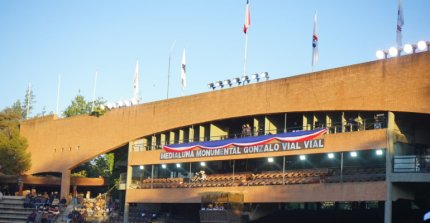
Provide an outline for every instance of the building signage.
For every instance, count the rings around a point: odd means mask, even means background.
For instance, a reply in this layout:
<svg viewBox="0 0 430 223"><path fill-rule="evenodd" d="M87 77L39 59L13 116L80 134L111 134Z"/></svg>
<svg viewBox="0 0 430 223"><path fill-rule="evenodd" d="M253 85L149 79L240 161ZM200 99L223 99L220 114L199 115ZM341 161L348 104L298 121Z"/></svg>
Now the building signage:
<svg viewBox="0 0 430 223"><path fill-rule="evenodd" d="M233 146L225 148L209 149L204 149L194 150L179 152L162 152L160 156L160 160L178 159L207 157L236 155L251 154L262 153L277 152L297 150L310 149L317 149L324 148L324 139L316 139L312 140L298 142L284 142L269 144L258 145L248 146Z"/></svg>

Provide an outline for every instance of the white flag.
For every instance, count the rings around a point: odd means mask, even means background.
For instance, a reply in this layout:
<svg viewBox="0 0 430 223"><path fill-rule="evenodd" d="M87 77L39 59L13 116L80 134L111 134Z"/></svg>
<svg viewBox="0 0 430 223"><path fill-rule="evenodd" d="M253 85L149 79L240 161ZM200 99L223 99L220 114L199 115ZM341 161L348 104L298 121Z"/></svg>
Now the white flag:
<svg viewBox="0 0 430 223"><path fill-rule="evenodd" d="M397 27L397 45L399 48L402 47L402 28L404 24L403 9L402 4L402 0L399 0L398 3L398 10Z"/></svg>
<svg viewBox="0 0 430 223"><path fill-rule="evenodd" d="M134 99L137 100L138 103L140 99L139 96L139 76L138 63L138 59L136 62L134 76Z"/></svg>
<svg viewBox="0 0 430 223"><path fill-rule="evenodd" d="M186 54L185 49L184 47L182 57L181 72L181 76L182 90L184 90L186 86Z"/></svg>
<svg viewBox="0 0 430 223"><path fill-rule="evenodd" d="M317 27L317 13L315 13L314 18L313 36L312 41L313 52L312 61L312 66L314 66L318 61L318 44Z"/></svg>

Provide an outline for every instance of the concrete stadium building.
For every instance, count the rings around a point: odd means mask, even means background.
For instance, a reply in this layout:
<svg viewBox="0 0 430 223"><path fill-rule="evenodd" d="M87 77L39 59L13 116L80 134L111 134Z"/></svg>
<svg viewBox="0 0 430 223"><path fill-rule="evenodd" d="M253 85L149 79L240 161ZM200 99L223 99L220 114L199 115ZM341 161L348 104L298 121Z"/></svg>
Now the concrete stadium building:
<svg viewBox="0 0 430 223"><path fill-rule="evenodd" d="M430 208L430 71L430 51L279 79L215 90L209 92L110 110L100 117L85 115L61 119L51 116L23 121L20 127L21 135L27 138L32 156L32 166L28 174L61 172L61 195L69 194L72 186L71 169L99 155L125 146L128 150L127 170L118 187L125 193L124 222L143 222L145 217L142 213L149 212L180 222L210 222L216 220L220 222L287 222L283 218L305 222L313 222L311 217L332 222L413 222Z"/></svg>

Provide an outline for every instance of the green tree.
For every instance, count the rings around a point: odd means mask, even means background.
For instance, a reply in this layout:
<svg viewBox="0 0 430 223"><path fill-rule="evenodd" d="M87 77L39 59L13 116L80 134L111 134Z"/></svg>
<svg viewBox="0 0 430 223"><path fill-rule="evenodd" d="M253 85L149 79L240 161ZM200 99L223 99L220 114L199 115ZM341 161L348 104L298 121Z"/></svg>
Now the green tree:
<svg viewBox="0 0 430 223"><path fill-rule="evenodd" d="M21 111L22 115L22 118L25 119L29 118L30 115L33 109L33 105L36 101L35 100L35 96L32 90L29 88L26 93L24 99L22 103L22 107ZM28 111L28 115L27 113Z"/></svg>
<svg viewBox="0 0 430 223"><path fill-rule="evenodd" d="M111 178L112 173L113 169L114 159L114 155L113 153L109 153L107 154L101 155L88 162L82 164L73 170L73 174L82 176L84 176L82 173L85 173L85 176L89 177L97 177L101 176L107 178Z"/></svg>
<svg viewBox="0 0 430 223"><path fill-rule="evenodd" d="M11 175L21 174L26 171L30 169L31 165L31 160L30 153L26 151L28 145L26 139L19 135L19 121L22 115L19 111L15 110L17 107L13 108L7 108L0 112L0 163L2 166L2 171L6 174L13 174Z"/></svg>
<svg viewBox="0 0 430 223"><path fill-rule="evenodd" d="M92 111L93 106L93 102L87 102L83 96L81 95L77 95L72 102L72 104L66 108L63 114L66 117L70 117L78 115L87 114L93 114L97 116L104 114L100 110L100 106L104 104L105 104L106 101L102 98L98 98L98 99L94 101L94 111Z"/></svg>
<svg viewBox="0 0 430 223"><path fill-rule="evenodd" d="M83 114L89 114L91 108L89 104L86 102L85 98L81 95L77 95L72 102L72 104L66 108L63 114L66 117L70 117Z"/></svg>

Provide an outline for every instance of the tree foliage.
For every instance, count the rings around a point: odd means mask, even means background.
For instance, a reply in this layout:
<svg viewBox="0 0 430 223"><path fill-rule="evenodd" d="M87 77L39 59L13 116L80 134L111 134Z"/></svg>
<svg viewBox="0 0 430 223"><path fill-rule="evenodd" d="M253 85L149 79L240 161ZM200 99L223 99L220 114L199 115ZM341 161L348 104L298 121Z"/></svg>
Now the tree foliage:
<svg viewBox="0 0 430 223"><path fill-rule="evenodd" d="M26 139L19 135L19 121L23 114L19 112L18 105L16 102L12 108L7 108L0 112L0 164L2 167L2 171L6 174L21 174L26 171L30 169L31 165L31 159L30 154L26 150L28 145Z"/></svg>
<svg viewBox="0 0 430 223"><path fill-rule="evenodd" d="M73 174L71 175L77 176L96 177L100 177L111 178L113 169L114 159L114 154L112 153L107 153L109 154L101 155L88 162L82 164L73 170Z"/></svg>
<svg viewBox="0 0 430 223"><path fill-rule="evenodd" d="M33 109L33 105L36 101L35 100L35 96L32 90L29 89L26 93L23 101L21 104L21 114L23 119L29 118L30 115ZM28 115L27 113L28 111Z"/></svg>
<svg viewBox="0 0 430 223"><path fill-rule="evenodd" d="M104 104L106 102L102 99L104 98L99 98L93 102L92 101L88 102L87 102L83 96L78 94L74 99L72 102L72 104L67 107L63 113L64 117L70 117L78 115L87 114L93 114L97 116L101 115L100 106Z"/></svg>

